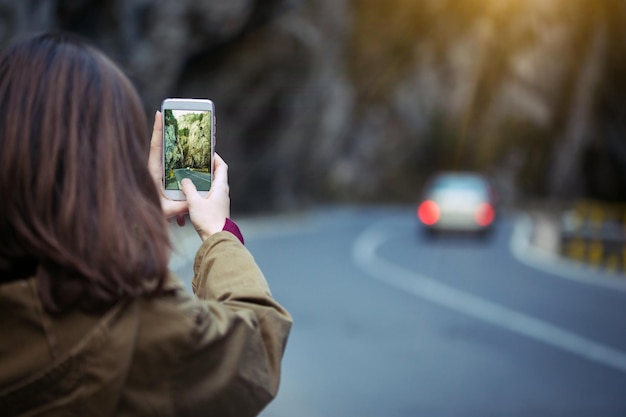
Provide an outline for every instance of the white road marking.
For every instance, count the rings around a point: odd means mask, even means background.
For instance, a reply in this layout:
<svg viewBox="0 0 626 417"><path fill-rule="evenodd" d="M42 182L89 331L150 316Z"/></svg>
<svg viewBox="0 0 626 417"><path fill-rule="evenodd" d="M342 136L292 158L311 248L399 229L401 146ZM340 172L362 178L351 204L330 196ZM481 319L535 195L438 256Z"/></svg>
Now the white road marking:
<svg viewBox="0 0 626 417"><path fill-rule="evenodd" d="M391 233L384 226L383 221L367 229L358 236L353 245L352 258L355 263L364 273L381 282L404 292L524 336L618 370L626 373L626 353L571 332L546 322L444 284L430 277L420 274L387 261L378 256L376 252L380 245L392 237Z"/></svg>
<svg viewBox="0 0 626 417"><path fill-rule="evenodd" d="M532 228L532 222L529 217L525 216L517 220L509 244L510 250L517 260L525 265L542 271L558 277L582 283L620 291L626 291L626 280L622 275L606 273L588 266L580 265L572 261L568 261L558 256L530 246L530 236Z"/></svg>

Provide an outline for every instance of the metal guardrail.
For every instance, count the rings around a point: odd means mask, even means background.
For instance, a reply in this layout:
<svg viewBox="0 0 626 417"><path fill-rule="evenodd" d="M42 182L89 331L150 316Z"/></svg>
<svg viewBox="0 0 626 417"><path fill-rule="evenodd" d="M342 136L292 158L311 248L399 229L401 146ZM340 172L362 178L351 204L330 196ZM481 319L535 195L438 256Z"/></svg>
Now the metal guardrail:
<svg viewBox="0 0 626 417"><path fill-rule="evenodd" d="M575 261L606 270L609 272L626 273L626 205L586 200L579 202L561 217L560 250L561 255Z"/></svg>

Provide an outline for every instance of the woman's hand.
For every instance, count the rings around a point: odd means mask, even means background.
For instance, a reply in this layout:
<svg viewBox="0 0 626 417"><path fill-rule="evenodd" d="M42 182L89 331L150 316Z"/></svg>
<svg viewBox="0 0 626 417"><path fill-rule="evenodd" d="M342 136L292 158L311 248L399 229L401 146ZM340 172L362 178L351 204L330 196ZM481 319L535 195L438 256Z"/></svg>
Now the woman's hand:
<svg viewBox="0 0 626 417"><path fill-rule="evenodd" d="M177 217L177 221L180 226L184 226L185 222L185 215L189 209L187 201L176 201L172 200L166 196L162 187L163 175L162 161L163 149L163 140L162 119L161 111L156 111L153 128L148 165L151 174L160 196L161 207L166 218L170 221L172 217Z"/></svg>
<svg viewBox="0 0 626 417"><path fill-rule="evenodd" d="M202 197L197 191L192 181L184 178L181 182L181 188L186 197L191 221L200 237L203 241L211 235L223 230L226 220L230 215L230 203L228 179L228 167L224 160L217 153L213 156L215 165L213 178L210 190L206 197Z"/></svg>

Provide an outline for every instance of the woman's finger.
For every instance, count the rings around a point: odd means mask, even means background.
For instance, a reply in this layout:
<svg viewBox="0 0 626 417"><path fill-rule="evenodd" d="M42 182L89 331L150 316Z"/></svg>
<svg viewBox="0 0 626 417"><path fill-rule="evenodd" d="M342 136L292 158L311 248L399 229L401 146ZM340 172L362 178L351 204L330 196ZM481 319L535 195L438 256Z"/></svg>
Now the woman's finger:
<svg viewBox="0 0 626 417"><path fill-rule="evenodd" d="M213 182L215 183L228 184L228 166L224 160L223 160L219 154L215 153L214 156L214 171Z"/></svg>
<svg viewBox="0 0 626 417"><path fill-rule="evenodd" d="M156 111L151 140L148 167L154 182L159 192L162 210L167 219L177 217L177 221L179 225L184 225L184 216L188 211L188 204L184 201L173 201L166 196L162 188L163 175L162 168L163 137L162 122L162 116L160 111Z"/></svg>
<svg viewBox="0 0 626 417"><path fill-rule="evenodd" d="M193 205L195 200L201 198L194 184L189 178L186 178L181 181L181 189L185 197L188 204Z"/></svg>
<svg viewBox="0 0 626 417"><path fill-rule="evenodd" d="M168 198L161 192L161 204L162 210L166 218L170 219L176 216L183 215L188 212L188 205L186 201L175 201Z"/></svg>
<svg viewBox="0 0 626 417"><path fill-rule="evenodd" d="M162 181L162 163L163 141L162 118L161 111L156 111L154 120L153 129L150 145L150 149L148 165L151 175L156 184L160 185Z"/></svg>

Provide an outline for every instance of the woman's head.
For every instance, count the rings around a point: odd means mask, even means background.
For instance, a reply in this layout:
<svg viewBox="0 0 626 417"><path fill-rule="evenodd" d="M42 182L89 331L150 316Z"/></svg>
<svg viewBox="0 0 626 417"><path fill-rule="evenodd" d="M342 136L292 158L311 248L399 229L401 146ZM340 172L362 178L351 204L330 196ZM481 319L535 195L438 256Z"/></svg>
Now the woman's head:
<svg viewBox="0 0 626 417"><path fill-rule="evenodd" d="M169 243L157 191L147 168L149 145L147 123L141 103L131 83L115 65L100 52L72 36L65 34L44 34L16 41L7 47L0 56L0 202L0 271L16 271L16 265L33 265L42 298L50 309L64 309L77 304L86 307L109 304L123 298L132 298L160 287L166 274Z"/></svg>

